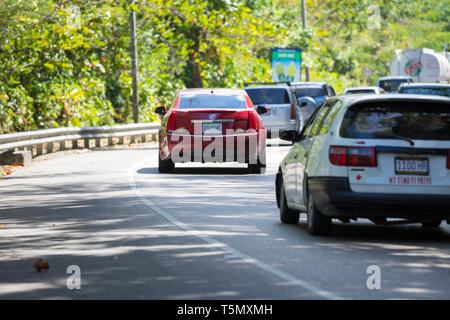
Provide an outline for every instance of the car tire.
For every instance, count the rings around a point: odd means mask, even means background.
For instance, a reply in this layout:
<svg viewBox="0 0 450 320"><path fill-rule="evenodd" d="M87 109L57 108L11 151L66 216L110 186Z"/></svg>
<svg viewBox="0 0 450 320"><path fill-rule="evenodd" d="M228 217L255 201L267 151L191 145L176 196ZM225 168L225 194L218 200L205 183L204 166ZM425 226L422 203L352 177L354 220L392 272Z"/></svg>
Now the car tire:
<svg viewBox="0 0 450 320"><path fill-rule="evenodd" d="M280 213L280 219L282 223L287 224L295 224L299 222L299 217L300 215L298 211L293 210L288 207L285 192L283 181L281 179L279 189Z"/></svg>
<svg viewBox="0 0 450 320"><path fill-rule="evenodd" d="M324 215L319 211L314 203L311 193L308 197L307 216L307 232L311 235L329 235L331 231L332 222L331 218Z"/></svg>
<svg viewBox="0 0 450 320"><path fill-rule="evenodd" d="M440 220L435 220L437 221L426 222L422 222L422 226L425 228L438 228L440 225L442 221Z"/></svg>
<svg viewBox="0 0 450 320"><path fill-rule="evenodd" d="M158 157L159 161L158 162L158 169L160 173L172 173L174 169L175 165L171 158L164 160L161 159L160 154Z"/></svg>

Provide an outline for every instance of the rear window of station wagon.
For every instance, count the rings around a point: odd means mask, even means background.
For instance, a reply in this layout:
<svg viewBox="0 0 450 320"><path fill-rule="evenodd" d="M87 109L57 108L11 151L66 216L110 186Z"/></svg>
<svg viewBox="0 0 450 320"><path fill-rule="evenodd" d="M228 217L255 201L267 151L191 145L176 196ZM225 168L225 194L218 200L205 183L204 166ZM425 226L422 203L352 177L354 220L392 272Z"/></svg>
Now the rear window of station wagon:
<svg viewBox="0 0 450 320"><path fill-rule="evenodd" d="M344 116L340 130L340 136L346 138L367 139L397 139L401 137L417 140L450 140L450 103L428 102L394 102L375 102L358 105L349 108Z"/></svg>
<svg viewBox="0 0 450 320"><path fill-rule="evenodd" d="M202 108L206 109L210 108L215 109L245 109L245 99L244 95L231 95L209 94L197 94L193 95L181 95L180 98L179 108L184 109L197 108L202 109Z"/></svg>

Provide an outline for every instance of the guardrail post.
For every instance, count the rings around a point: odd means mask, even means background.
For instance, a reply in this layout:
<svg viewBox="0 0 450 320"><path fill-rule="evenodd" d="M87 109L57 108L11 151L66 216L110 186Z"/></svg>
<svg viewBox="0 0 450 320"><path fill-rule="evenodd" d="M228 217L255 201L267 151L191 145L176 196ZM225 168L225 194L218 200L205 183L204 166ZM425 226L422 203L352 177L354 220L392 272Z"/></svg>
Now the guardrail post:
<svg viewBox="0 0 450 320"><path fill-rule="evenodd" d="M72 149L78 149L78 140L72 140Z"/></svg>
<svg viewBox="0 0 450 320"><path fill-rule="evenodd" d="M47 143L46 149L46 153L53 153L55 148L54 147L54 143Z"/></svg>
<svg viewBox="0 0 450 320"><path fill-rule="evenodd" d="M101 138L96 138L95 141L95 146L96 148L100 148L101 146Z"/></svg>
<svg viewBox="0 0 450 320"><path fill-rule="evenodd" d="M38 156L43 154L43 144L40 144L36 145L36 155Z"/></svg>
<svg viewBox="0 0 450 320"><path fill-rule="evenodd" d="M90 143L89 145L90 139L89 138L85 138L84 141L84 148L85 148L89 149L90 147Z"/></svg>

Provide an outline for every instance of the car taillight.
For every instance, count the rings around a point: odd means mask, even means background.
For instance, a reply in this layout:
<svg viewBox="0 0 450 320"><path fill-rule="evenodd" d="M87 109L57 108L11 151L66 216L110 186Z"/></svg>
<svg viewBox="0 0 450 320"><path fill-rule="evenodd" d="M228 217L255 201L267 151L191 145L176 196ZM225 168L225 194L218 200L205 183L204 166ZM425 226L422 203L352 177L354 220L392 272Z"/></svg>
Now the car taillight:
<svg viewBox="0 0 450 320"><path fill-rule="evenodd" d="M253 111L249 111L248 114L248 120L249 124L248 129L252 129L257 130L257 116L255 112Z"/></svg>
<svg viewBox="0 0 450 320"><path fill-rule="evenodd" d="M293 104L291 104L291 113L290 118L291 120L295 120L296 118L296 114L295 105Z"/></svg>
<svg viewBox="0 0 450 320"><path fill-rule="evenodd" d="M446 168L450 170L450 149L448 152L447 159L447 163Z"/></svg>
<svg viewBox="0 0 450 320"><path fill-rule="evenodd" d="M330 146L329 151L329 159L332 164L339 166L369 167L377 167L377 159L376 154L375 147L364 147L342 146Z"/></svg>
<svg viewBox="0 0 450 320"><path fill-rule="evenodd" d="M167 124L167 131L170 132L174 131L176 129L175 122L175 118L176 112L174 111L173 110L169 116Z"/></svg>

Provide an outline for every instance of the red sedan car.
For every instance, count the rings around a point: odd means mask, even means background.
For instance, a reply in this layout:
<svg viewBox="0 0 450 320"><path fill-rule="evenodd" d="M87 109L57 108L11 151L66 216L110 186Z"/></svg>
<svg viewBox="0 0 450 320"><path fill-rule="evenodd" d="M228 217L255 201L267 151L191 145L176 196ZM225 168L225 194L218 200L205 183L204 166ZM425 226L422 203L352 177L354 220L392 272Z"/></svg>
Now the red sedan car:
<svg viewBox="0 0 450 320"><path fill-rule="evenodd" d="M169 173L173 171L175 163L194 162L234 162L247 163L250 171L254 173L263 173L265 166L265 144L266 133L259 115L269 111L264 107L255 108L245 90L231 89L184 89L179 92L174 99L171 106L167 109L163 106L157 108L155 112L163 116L159 133L159 171L163 173Z"/></svg>

